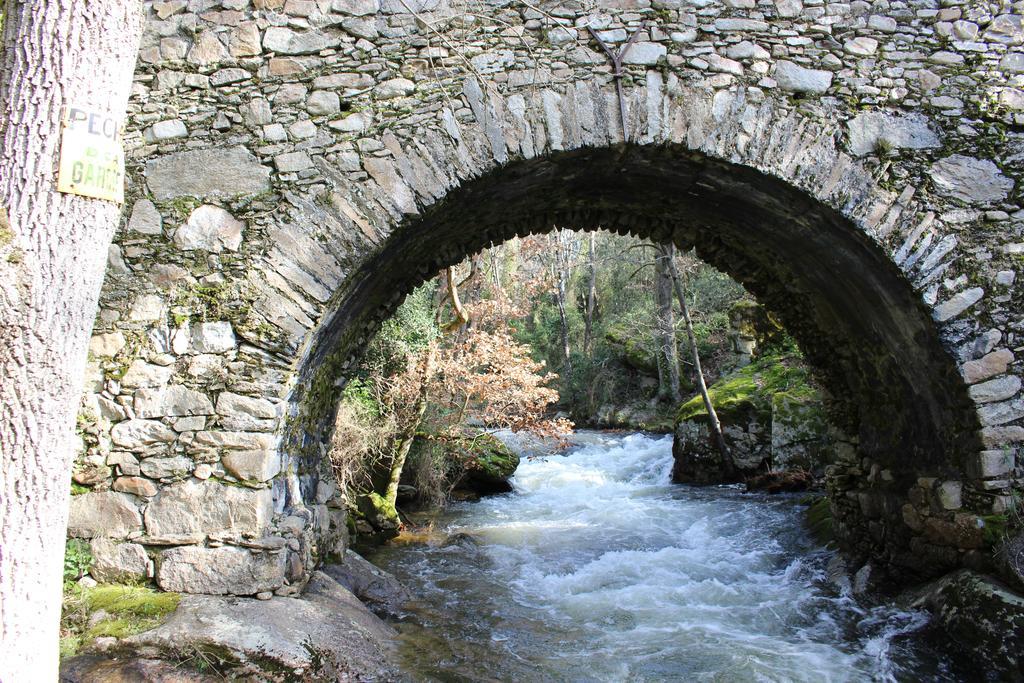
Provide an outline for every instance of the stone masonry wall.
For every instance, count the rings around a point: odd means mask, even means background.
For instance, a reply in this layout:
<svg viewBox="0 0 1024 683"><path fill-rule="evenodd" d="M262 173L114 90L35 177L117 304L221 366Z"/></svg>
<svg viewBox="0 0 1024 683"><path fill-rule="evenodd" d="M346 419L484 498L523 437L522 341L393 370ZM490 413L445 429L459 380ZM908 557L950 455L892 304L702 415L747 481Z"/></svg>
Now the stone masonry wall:
<svg viewBox="0 0 1024 683"><path fill-rule="evenodd" d="M941 346L930 367L949 366L949 378L920 388L923 404L948 407L951 444L915 460L901 449L863 451L871 432L852 424L829 484L840 533L854 551L917 575L988 561L992 530L1022 485L1024 319L1019 278L1023 255L1024 2L934 0L618 0L598 3L452 2L445 0L172 0L145 3L148 21L128 115L129 199L109 264L90 354L68 535L92 539L97 560L114 573L155 578L163 589L247 595L298 591L318 559L344 549L345 509L324 461L333 397L374 326L430 269L518 231L549 229L551 222L526 213L502 228L500 202L489 203L493 230L454 221L486 179L547 178L552 193L578 193L550 210L567 227L613 227L697 247L790 315L812 351L815 337L841 344L847 329L822 314L842 299L839 291L813 299L824 264L806 264L799 240L741 238L758 223L728 212L729 184L777 182L798 194L786 205L764 189L764 219L811 233L819 222L850 241L843 253L877 253L914 298L924 318L888 290L862 297L864 331ZM613 156L666 177L676 168L709 199L689 214L697 228L618 210L565 183L588 164L613 168ZM868 350L853 345L832 386L841 388L859 366L867 379L847 391L862 412L871 404L866 386L887 384L863 369L896 367L886 356L916 353L912 342ZM639 31L626 60L627 129L637 155L623 148L609 63L585 30L590 25L614 48ZM886 305L929 323L927 333L887 332ZM665 190L660 200L684 203L688 192ZM716 215L733 231L711 240ZM590 148L611 150L604 157L572 157ZM874 273L836 272L850 282ZM380 255L393 253L410 259L407 267ZM905 395L893 414L914 407Z"/></svg>

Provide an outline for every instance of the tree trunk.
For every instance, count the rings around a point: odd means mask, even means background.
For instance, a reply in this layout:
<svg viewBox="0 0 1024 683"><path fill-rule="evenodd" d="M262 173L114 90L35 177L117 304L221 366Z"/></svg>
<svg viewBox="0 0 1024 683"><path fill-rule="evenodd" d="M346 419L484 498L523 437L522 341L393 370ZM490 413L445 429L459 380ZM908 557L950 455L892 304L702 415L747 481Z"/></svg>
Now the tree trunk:
<svg viewBox="0 0 1024 683"><path fill-rule="evenodd" d="M587 297L586 304L586 311L584 337L584 353L590 355L592 348L592 343L593 323L596 306L596 279L595 232L590 232L588 236L588 256L589 276Z"/></svg>
<svg viewBox="0 0 1024 683"><path fill-rule="evenodd" d="M673 279L669 264L674 256L674 245L656 245L656 256L655 267L656 273L655 288L657 312L657 329L656 334L659 356L659 368L663 367L663 371L659 372L659 397L678 404L681 400L678 348L675 331L675 318L672 302Z"/></svg>
<svg viewBox="0 0 1024 683"><path fill-rule="evenodd" d="M559 310L561 329L561 338L567 378L572 376L573 372L569 339L569 329L566 306L566 302L568 283L568 268L567 264L568 258L563 242L562 232L558 231L555 236L556 242L556 302Z"/></svg>
<svg viewBox="0 0 1024 683"><path fill-rule="evenodd" d="M111 202L57 193L56 175L63 106L71 103L124 114L141 32L140 3L117 0L52 0L46 1L8 0L4 6L3 49L0 71L0 540L0 681L51 681L57 678L63 556L68 512L75 417L81 394L88 341L94 318L109 247L121 209Z"/></svg>
<svg viewBox="0 0 1024 683"><path fill-rule="evenodd" d="M686 299L685 286L676 266L674 256L674 246L670 246L670 257L668 261L669 270L683 318L688 340L692 354L698 388L708 415L709 427L716 445L722 457L725 474L730 477L735 475L736 469L723 435L720 421L709 396L701 365L700 356Z"/></svg>
<svg viewBox="0 0 1024 683"><path fill-rule="evenodd" d="M420 370L420 383L416 401L413 408L413 413L398 439L389 474L389 478L384 497L394 507L397 501L398 489L404 465L427 407L429 400L430 377L432 376L436 349L435 344L431 343L427 349L421 361Z"/></svg>

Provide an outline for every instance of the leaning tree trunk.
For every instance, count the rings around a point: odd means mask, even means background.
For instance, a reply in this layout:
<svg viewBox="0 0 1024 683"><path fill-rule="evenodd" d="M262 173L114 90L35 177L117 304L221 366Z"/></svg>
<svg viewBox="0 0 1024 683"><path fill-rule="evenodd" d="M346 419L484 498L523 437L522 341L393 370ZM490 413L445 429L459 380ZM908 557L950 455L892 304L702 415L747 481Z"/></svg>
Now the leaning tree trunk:
<svg viewBox="0 0 1024 683"><path fill-rule="evenodd" d="M556 301L559 312L560 320L562 349L565 360L566 377L571 378L573 374L569 336L569 326L566 305L566 301L568 294L568 255L563 242L563 234L560 230L555 236L556 240L556 252L555 256L556 270Z"/></svg>
<svg viewBox="0 0 1024 683"><path fill-rule="evenodd" d="M708 415L709 427L716 445L722 457L723 467L727 476L731 477L736 475L736 468L724 438L720 421L710 398L702 370L700 356L686 299L684 284L676 266L674 256L675 251L674 246L670 244L668 264L687 334L688 341L691 349L698 388Z"/></svg>
<svg viewBox="0 0 1024 683"><path fill-rule="evenodd" d="M596 289L596 257L595 232L590 232L588 236L588 261L589 273L587 297L583 349L585 354L591 354L594 316L597 302Z"/></svg>
<svg viewBox="0 0 1024 683"><path fill-rule="evenodd" d="M664 366L664 371L660 373L659 394L661 398L668 399L677 405L681 400L678 348L676 337L674 310L672 304L673 278L670 264L674 256L674 245L656 245L656 259L655 263L656 277L655 287L658 329L655 335L658 339L659 367Z"/></svg>
<svg viewBox="0 0 1024 683"><path fill-rule="evenodd" d="M398 489L407 457L415 440L416 434L425 414L429 401L430 378L433 372L436 349L435 344L431 343L421 360L419 371L419 388L411 416L405 427L396 440L396 447L389 474L389 478L384 497L393 507L397 503Z"/></svg>
<svg viewBox="0 0 1024 683"><path fill-rule="evenodd" d="M75 104L124 114L141 32L140 3L134 0L8 0L4 6L3 51L0 66L0 654L0 681L56 681L63 555L69 501L75 415L82 387L88 340L93 323L108 250L121 209L111 202L57 193L56 175L63 105Z"/></svg>

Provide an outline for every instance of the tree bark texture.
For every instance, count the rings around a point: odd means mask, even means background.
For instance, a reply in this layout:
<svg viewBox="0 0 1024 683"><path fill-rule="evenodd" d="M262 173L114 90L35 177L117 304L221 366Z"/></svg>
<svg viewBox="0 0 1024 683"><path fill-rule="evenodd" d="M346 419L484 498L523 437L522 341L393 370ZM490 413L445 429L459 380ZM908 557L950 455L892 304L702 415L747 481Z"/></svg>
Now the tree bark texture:
<svg viewBox="0 0 1024 683"><path fill-rule="evenodd" d="M670 245L668 264L669 270L683 318L689 344L693 359L697 385L708 415L709 428L716 445L722 457L724 471L728 475L734 474L736 469L723 435L721 424L708 393L705 379L703 375L699 352L693 328L692 321L686 299L685 285L675 263L675 254L674 245Z"/></svg>
<svg viewBox="0 0 1024 683"><path fill-rule="evenodd" d="M663 399L678 404L681 400L678 348L675 331L675 317L672 303L673 281L670 263L674 257L674 245L656 245L655 278L655 294L657 322L656 338L658 342L659 368L665 368L660 374L659 396Z"/></svg>
<svg viewBox="0 0 1024 683"><path fill-rule="evenodd" d="M124 114L141 32L141 5L135 0L8 0L4 6L3 51L0 67L0 654L0 682L56 681L63 558L69 499L75 417L82 388L87 349L110 244L121 209L111 202L57 193L56 180L63 106L73 104Z"/></svg>
<svg viewBox="0 0 1024 683"><path fill-rule="evenodd" d="M565 360L566 378L571 378L573 374L569 336L569 327L566 304L568 285L568 250L565 244L564 233L560 231L555 234L556 246L555 262L556 272L556 300L560 317L562 350Z"/></svg>
<svg viewBox="0 0 1024 683"><path fill-rule="evenodd" d="M584 353L590 354L592 349L593 324L597 301L596 282L596 246L595 244L596 236L594 232L588 233L588 262L589 272L588 287L586 305L586 312L584 336Z"/></svg>
<svg viewBox="0 0 1024 683"><path fill-rule="evenodd" d="M395 452L389 474L389 478L384 497L393 507L397 501L398 489L406 460L415 439L416 434L425 414L429 401L430 380L433 373L436 351L436 345L432 342L422 357L419 372L419 389L411 417L398 439ZM453 297L457 300L457 294Z"/></svg>

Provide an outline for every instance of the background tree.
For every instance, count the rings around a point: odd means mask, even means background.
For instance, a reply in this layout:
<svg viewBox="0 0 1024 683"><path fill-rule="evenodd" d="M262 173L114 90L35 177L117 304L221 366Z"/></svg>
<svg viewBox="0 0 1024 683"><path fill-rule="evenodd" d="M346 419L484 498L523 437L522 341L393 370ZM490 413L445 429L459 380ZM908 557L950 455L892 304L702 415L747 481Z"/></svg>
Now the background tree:
<svg viewBox="0 0 1024 683"><path fill-rule="evenodd" d="M81 392L88 343L109 247L121 208L110 202L56 193L56 174L63 107L71 103L123 115L126 108L141 31L140 3L135 0L8 0L4 6L3 51L0 61L0 540L0 681L56 681L63 555L69 501L75 415Z"/></svg>

